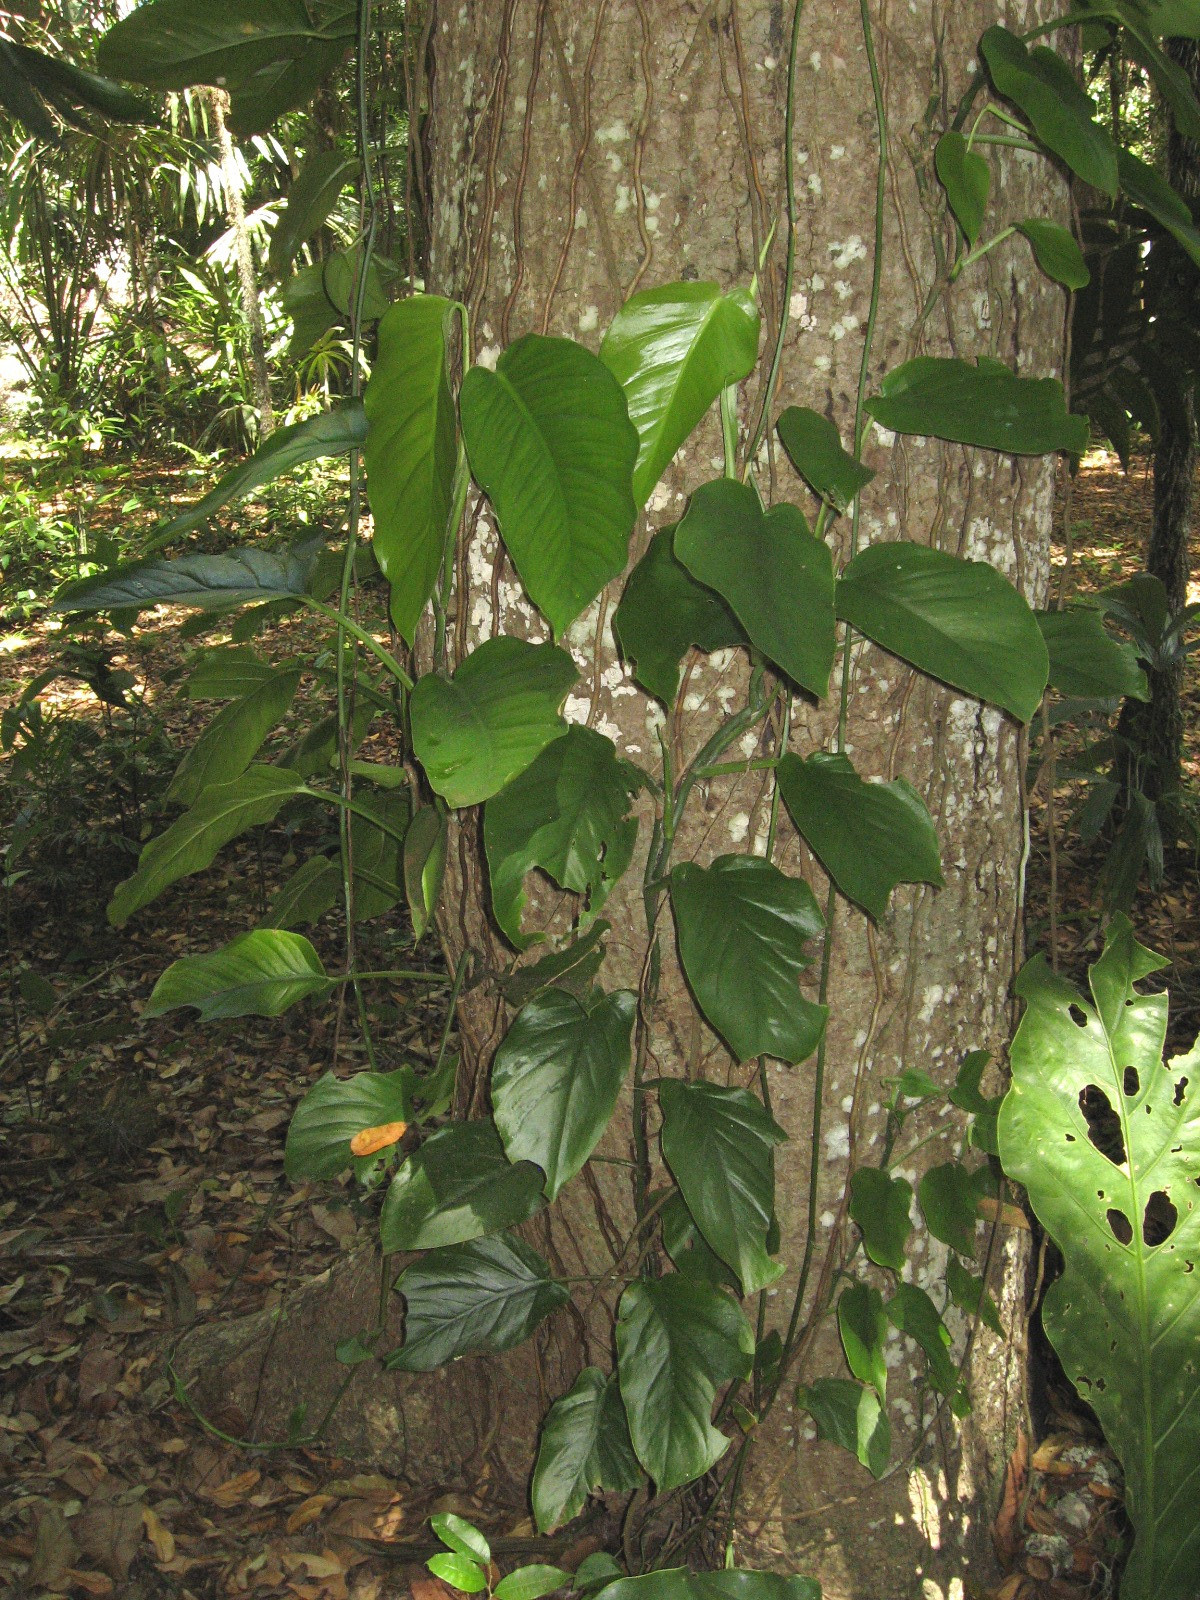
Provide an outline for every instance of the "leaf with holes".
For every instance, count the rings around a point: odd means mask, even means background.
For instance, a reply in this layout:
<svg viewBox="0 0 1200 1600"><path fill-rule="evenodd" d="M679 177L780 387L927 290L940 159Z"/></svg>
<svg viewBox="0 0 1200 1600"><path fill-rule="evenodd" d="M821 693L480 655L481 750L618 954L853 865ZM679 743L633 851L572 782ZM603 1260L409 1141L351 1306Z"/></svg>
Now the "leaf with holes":
<svg viewBox="0 0 1200 1600"><path fill-rule="evenodd" d="M1168 963L1136 942L1127 918L1114 916L1101 957L1090 969L1090 1001L1035 956L1017 981L1026 1009L1011 1050L1012 1085L1000 1111L999 1142L1004 1170L1026 1187L1033 1210L1064 1255L1064 1272L1046 1294L1043 1323L1067 1373L1097 1415L1124 1468L1127 1507L1136 1537L1122 1581L1122 1600L1193 1600L1200 1561L1200 1089L1200 1048L1164 1064L1168 995L1139 993L1136 984Z"/></svg>

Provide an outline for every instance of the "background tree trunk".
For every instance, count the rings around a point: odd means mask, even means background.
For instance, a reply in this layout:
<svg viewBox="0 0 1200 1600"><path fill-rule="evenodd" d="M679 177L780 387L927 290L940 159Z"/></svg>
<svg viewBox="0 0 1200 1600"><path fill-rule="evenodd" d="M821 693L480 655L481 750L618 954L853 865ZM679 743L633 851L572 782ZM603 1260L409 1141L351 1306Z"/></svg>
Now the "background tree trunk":
<svg viewBox="0 0 1200 1600"><path fill-rule="evenodd" d="M234 236L239 290L248 336L251 372L261 437L266 438L274 429L274 418L265 345L265 332L252 244L246 221L242 172L227 124L228 94L215 88L208 93L217 139L230 226Z"/></svg>

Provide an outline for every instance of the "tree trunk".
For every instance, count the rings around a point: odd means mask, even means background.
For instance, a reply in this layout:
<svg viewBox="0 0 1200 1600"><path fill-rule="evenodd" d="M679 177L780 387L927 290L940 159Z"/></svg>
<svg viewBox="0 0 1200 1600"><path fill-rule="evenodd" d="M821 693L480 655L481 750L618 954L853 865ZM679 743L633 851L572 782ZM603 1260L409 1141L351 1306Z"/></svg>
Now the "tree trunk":
<svg viewBox="0 0 1200 1600"><path fill-rule="evenodd" d="M247 229L241 171L226 119L228 97L224 90L214 89L208 92L217 138L230 225L234 235L239 291L249 340L251 373L259 419L260 436L265 439L274 429L274 418L265 345L265 333L251 238Z"/></svg>

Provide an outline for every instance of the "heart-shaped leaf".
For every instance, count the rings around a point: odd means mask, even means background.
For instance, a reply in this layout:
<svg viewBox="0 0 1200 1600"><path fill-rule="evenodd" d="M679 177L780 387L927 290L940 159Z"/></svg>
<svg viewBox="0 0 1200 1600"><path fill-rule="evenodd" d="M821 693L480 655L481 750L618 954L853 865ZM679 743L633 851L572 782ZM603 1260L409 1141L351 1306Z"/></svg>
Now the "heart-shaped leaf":
<svg viewBox="0 0 1200 1600"><path fill-rule="evenodd" d="M1042 454L1062 450L1081 455L1088 445L1087 418L1068 413L1060 380L1023 378L998 361L982 357L976 365L960 359L919 356L903 364L883 377L879 394L868 399L866 409L880 426L903 434L930 435L977 447L1019 454Z"/></svg>
<svg viewBox="0 0 1200 1600"><path fill-rule="evenodd" d="M1049 659L1049 685L1060 694L1074 698L1106 698L1110 697L1148 699L1149 691L1146 677L1132 645L1116 639L1104 629L1101 612L1090 606L1074 606L1061 611L1036 613L1037 621L1047 647Z"/></svg>
<svg viewBox="0 0 1200 1600"><path fill-rule="evenodd" d="M861 1167L854 1172L851 1181L850 1215L861 1231L866 1255L876 1264L900 1272L905 1265L907 1241L912 1231L910 1212L913 1191L907 1181L876 1167Z"/></svg>
<svg viewBox="0 0 1200 1600"><path fill-rule="evenodd" d="M1027 723L1040 704L1048 678L1048 656L1033 612L1007 579L988 563L963 560L941 551L902 540L868 546L846 566L836 588L838 615L880 645L925 672L987 702L995 703Z"/></svg>
<svg viewBox="0 0 1200 1600"><path fill-rule="evenodd" d="M1060 225L1044 219L1028 219L1018 225L1019 231L1029 239L1039 266L1048 276L1072 290L1082 289L1090 282L1090 272L1085 263L1082 251L1071 232Z"/></svg>
<svg viewBox="0 0 1200 1600"><path fill-rule="evenodd" d="M848 1364L855 1377L873 1387L882 1401L886 1397L887 1371L885 1353L888 1325L881 1294L872 1286L856 1282L844 1290L839 1299L837 1309L839 1332Z"/></svg>
<svg viewBox="0 0 1200 1600"><path fill-rule="evenodd" d="M816 1050L825 1026L827 1009L801 995L797 978L808 962L803 945L822 931L825 922L810 889L802 880L789 878L764 859L734 854L719 858L708 868L682 862L671 871L671 893L684 971L703 1013L741 1062L765 1053L796 1064Z"/></svg>
<svg viewBox="0 0 1200 1600"><path fill-rule="evenodd" d="M774 1218L774 1146L788 1137L754 1096L745 1090L724 1088L702 1081L663 1080L657 1088L663 1117L661 1136L663 1153L680 1188L687 1207L708 1244L738 1275L744 1296L752 1294L778 1279L785 1268L769 1256L768 1241Z"/></svg>
<svg viewBox="0 0 1200 1600"><path fill-rule="evenodd" d="M519 1013L495 1055L490 1082L495 1119L510 1161L534 1161L545 1174L545 1195L552 1201L564 1184L580 1170L606 1128L631 1062L631 1034L637 999L631 991L616 991L588 1008L562 989L550 989L532 999Z"/></svg>
<svg viewBox="0 0 1200 1600"><path fill-rule="evenodd" d="M697 488L674 535L674 552L695 579L717 592L726 602L754 645L798 684L820 697L826 692L836 646L832 555L827 545L813 537L799 509L785 502L764 513L755 490L733 480L721 479Z"/></svg>
<svg viewBox="0 0 1200 1600"><path fill-rule="evenodd" d="M333 986L316 951L303 936L279 930L259 929L240 935L222 949L209 954L181 958L170 965L157 982L142 1015L152 1017L183 1006L195 1006L202 1021L251 1015L276 1017L297 1001L328 990Z"/></svg>
<svg viewBox="0 0 1200 1600"><path fill-rule="evenodd" d="M615 1374L606 1376L594 1367L585 1368L570 1390L549 1409L543 1428L532 1486L532 1505L539 1530L548 1533L577 1516L588 1494L600 1488L623 1493L637 1488L642 1476L633 1448Z"/></svg>
<svg viewBox="0 0 1200 1600"><path fill-rule="evenodd" d="M793 464L815 493L836 511L844 512L864 486L876 475L845 450L835 424L827 417L811 409L791 406L780 415L777 425L780 440Z"/></svg>
<svg viewBox="0 0 1200 1600"><path fill-rule="evenodd" d="M901 1283L892 1298L885 1303L886 1314L894 1326L914 1340L925 1354L930 1381L938 1391L950 1397L952 1408L958 1416L971 1408L961 1386L959 1369L950 1352L951 1338L933 1301L925 1290L914 1284Z"/></svg>
<svg viewBox="0 0 1200 1600"><path fill-rule="evenodd" d="M753 1362L754 1336L741 1308L721 1291L674 1273L660 1279L632 1281L621 1296L616 1336L621 1391L635 1452L661 1494L702 1476L723 1456L730 1440L711 1425L717 1386L749 1375Z"/></svg>
<svg viewBox="0 0 1200 1600"><path fill-rule="evenodd" d="M938 176L946 192L950 206L970 246L974 246L981 230L990 188L990 168L985 158L969 148L966 137L954 130L942 134L935 148L935 163Z"/></svg>
<svg viewBox="0 0 1200 1600"><path fill-rule="evenodd" d="M567 732L558 710L579 675L569 655L551 644L534 645L508 635L484 641L461 664L451 680L427 673L417 683L410 702L413 748L435 790L454 808L489 799L531 764L544 747Z"/></svg>
<svg viewBox="0 0 1200 1600"><path fill-rule="evenodd" d="M504 1230L528 1219L544 1204L541 1173L528 1162L511 1163L506 1156L494 1123L489 1120L450 1124L434 1133L397 1171L389 1187L380 1219L381 1244L385 1252L423 1250L458 1244Z"/></svg>
<svg viewBox="0 0 1200 1600"><path fill-rule="evenodd" d="M630 483L638 445L620 386L599 358L571 340L528 334L505 350L493 372L478 366L467 374L460 397L462 427L473 474L491 499L506 547L529 594L558 637L608 583L624 570L636 511Z"/></svg>
<svg viewBox="0 0 1200 1600"><path fill-rule="evenodd" d="M194 803L208 786L230 782L244 772L272 728L284 717L297 691L302 673L297 669L285 669L265 678L239 699L224 707L186 752L165 795L167 802L186 806Z"/></svg>
<svg viewBox="0 0 1200 1600"><path fill-rule="evenodd" d="M918 1187L918 1200L929 1232L963 1256L974 1256L979 1191L975 1177L957 1160L933 1166L921 1177Z"/></svg>
<svg viewBox="0 0 1200 1600"><path fill-rule="evenodd" d="M675 454L724 388L746 378L757 363L760 321L757 305L748 291L738 289L724 295L712 282L677 282L634 294L617 315L601 343L600 358L621 383L639 443L632 487L638 508L644 505Z"/></svg>
<svg viewBox="0 0 1200 1600"><path fill-rule="evenodd" d="M416 1081L412 1068L405 1066L386 1074L363 1071L341 1080L327 1071L305 1095L293 1115L287 1136L284 1161L286 1174L294 1180L302 1178L323 1179L334 1177L352 1164L351 1140L363 1130L391 1123L406 1123L412 1119L412 1096Z"/></svg>
<svg viewBox="0 0 1200 1600"><path fill-rule="evenodd" d="M889 1467L891 1450L890 1425L878 1395L872 1387L846 1379L821 1378L811 1386L803 1386L797 1390L797 1404L809 1412L817 1426L818 1437L838 1444L852 1453L878 1480Z"/></svg>
<svg viewBox="0 0 1200 1600"><path fill-rule="evenodd" d="M484 815L484 833L494 916L513 946L524 949L531 941L521 930L525 874L538 867L560 886L584 897L588 916L600 911L611 887L629 866L637 833L637 820L627 813L645 777L635 766L618 758L611 739L583 727L571 726L566 735L547 746L532 764L487 803Z"/></svg>

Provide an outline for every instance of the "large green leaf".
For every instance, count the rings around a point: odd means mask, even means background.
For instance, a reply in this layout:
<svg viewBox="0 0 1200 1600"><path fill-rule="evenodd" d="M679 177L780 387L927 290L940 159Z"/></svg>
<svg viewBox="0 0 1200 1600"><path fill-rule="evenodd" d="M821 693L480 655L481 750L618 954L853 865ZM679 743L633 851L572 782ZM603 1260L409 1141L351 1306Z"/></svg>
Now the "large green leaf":
<svg viewBox="0 0 1200 1600"><path fill-rule="evenodd" d="M505 350L493 371L477 366L465 377L460 398L462 429L473 473L493 503L504 542L528 593L559 637L609 581L624 571L636 511L630 485L638 444L619 385L599 358L571 340L528 334Z"/></svg>
<svg viewBox="0 0 1200 1600"><path fill-rule="evenodd" d="M1146 675L1140 666L1134 646L1111 637L1104 627L1101 612L1090 606L1074 606L1062 611L1036 613L1037 621L1047 647L1049 658L1049 686L1062 695L1077 698L1131 697L1145 701L1149 694Z"/></svg>
<svg viewBox="0 0 1200 1600"><path fill-rule="evenodd" d="M268 270L278 277L290 266L300 248L323 226L343 190L360 169L358 159L337 149L318 149L308 155L288 192L286 203L272 234L268 258Z"/></svg>
<svg viewBox="0 0 1200 1600"><path fill-rule="evenodd" d="M352 399L328 411L277 430L257 451L223 476L208 494L157 530L151 540L155 547L189 531L210 519L217 511L302 464L317 459L344 454L363 445L367 437L367 418L361 402Z"/></svg>
<svg viewBox="0 0 1200 1600"><path fill-rule="evenodd" d="M599 912L611 888L629 866L637 834L637 819L627 814L645 776L633 765L618 758L612 740L582 726L572 726L565 736L550 743L527 769L486 803L484 833L494 916L513 946L523 950L531 940L521 930L525 874L538 867L560 886L584 897L588 915Z"/></svg>
<svg viewBox="0 0 1200 1600"><path fill-rule="evenodd" d="M633 1450L615 1373L607 1377L595 1367L585 1368L570 1390L552 1405L544 1423L532 1485L532 1505L539 1530L548 1533L577 1516L588 1494L599 1488L624 1493L637 1488L642 1476Z"/></svg>
<svg viewBox="0 0 1200 1600"><path fill-rule="evenodd" d="M403 849L403 875L405 892L414 938L419 941L427 930L440 897L445 867L447 832L446 817L439 806L422 806L414 815L405 835Z"/></svg>
<svg viewBox="0 0 1200 1600"><path fill-rule="evenodd" d="M926 1291L915 1284L901 1283L885 1305L885 1312L894 1326L914 1340L925 1354L929 1379L935 1389L951 1398L952 1408L959 1416L971 1408L961 1385L959 1369L951 1353L951 1337L933 1301Z"/></svg>
<svg viewBox="0 0 1200 1600"><path fill-rule="evenodd" d="M350 825L351 851L354 868L354 905L356 922L365 921L386 913L402 897L401 858L407 835L409 799L407 793L399 791L383 796L359 796L356 803L370 813L353 815ZM340 859L336 853L331 857L317 855L306 861L276 895L262 924L268 927L291 927L314 923L329 910L344 903L344 891Z"/></svg>
<svg viewBox="0 0 1200 1600"><path fill-rule="evenodd" d="M684 972L705 1016L741 1062L765 1053L796 1064L814 1052L824 1031L827 1009L800 994L798 976L809 961L803 953L805 942L821 932L825 924L811 890L802 880L789 878L764 859L730 854L704 868L688 862L677 865L671 873L671 893Z"/></svg>
<svg viewBox="0 0 1200 1600"><path fill-rule="evenodd" d="M323 263L319 262L300 269L287 278L281 287L280 296L284 311L293 323L292 337L289 342L288 353L293 360L299 360L340 321L339 314L325 289Z"/></svg>
<svg viewBox="0 0 1200 1600"><path fill-rule="evenodd" d="M94 111L111 120L137 123L152 121L152 113L143 101L116 83L80 68L61 56L51 55L6 37L0 40L0 103L34 135L52 144L58 136L53 121L46 115L45 101L67 122L79 125L78 111Z"/></svg>
<svg viewBox="0 0 1200 1600"><path fill-rule="evenodd" d="M657 1090L663 1117L661 1136L663 1154L679 1186L688 1209L710 1247L737 1272L744 1295L749 1296L778 1279L785 1267L771 1259L767 1241L774 1221L774 1146L788 1137L754 1096L745 1090L725 1088L702 1081L663 1080Z"/></svg>
<svg viewBox="0 0 1200 1600"><path fill-rule="evenodd" d="M910 1211L913 1191L908 1182L877 1167L860 1167L852 1174L849 1213L862 1232L864 1250L871 1261L900 1273L905 1264L907 1242L912 1230Z"/></svg>
<svg viewBox="0 0 1200 1600"><path fill-rule="evenodd" d="M984 356L974 365L962 359L918 356L894 369L881 380L880 393L867 400L866 409L878 424L896 433L934 436L969 445L1017 454L1041 454L1064 450L1080 455L1088 446L1087 418L1068 413L1062 384L1054 378L1036 379L1020 376L1000 362Z"/></svg>
<svg viewBox="0 0 1200 1600"><path fill-rule="evenodd" d="M271 822L285 803L303 789L303 780L291 771L255 765L232 782L206 788L194 806L142 849L137 872L117 886L108 907L108 917L117 927L180 878L205 870L225 844L251 827Z"/></svg>
<svg viewBox="0 0 1200 1600"><path fill-rule="evenodd" d="M699 1230L680 1192L674 1189L665 1199L658 1212L663 1247L672 1263L682 1275L696 1279L713 1286L739 1290L739 1282L733 1271L710 1247Z"/></svg>
<svg viewBox="0 0 1200 1600"><path fill-rule="evenodd" d="M935 148L935 163L938 176L946 191L949 204L970 246L974 246L981 230L990 187L991 171L986 159L977 152L970 150L966 137L954 130L942 134Z"/></svg>
<svg viewBox="0 0 1200 1600"><path fill-rule="evenodd" d="M637 506L643 506L671 460L724 387L746 379L757 363L760 321L757 305L749 291L738 289L725 294L712 282L677 282L634 294L618 314L603 339L599 356L621 384L638 438L637 464L632 482Z"/></svg>
<svg viewBox="0 0 1200 1600"><path fill-rule="evenodd" d="M882 1401L886 1397L887 1369L885 1350L888 1324L881 1293L873 1286L858 1281L845 1289L838 1300L837 1310L839 1331L848 1366L855 1377L874 1388Z"/></svg>
<svg viewBox="0 0 1200 1600"><path fill-rule="evenodd" d="M626 1577L605 1585L603 1592L607 1600L821 1600L821 1588L815 1580L801 1576L740 1569L694 1572L684 1568L659 1570L635 1577Z"/></svg>
<svg viewBox="0 0 1200 1600"><path fill-rule="evenodd" d="M903 778L882 784L863 781L846 755L818 752L806 758L786 753L776 772L780 793L799 832L845 895L878 919L884 915L890 894L898 883L924 882L939 885L943 883L936 830L923 800Z"/></svg>
<svg viewBox="0 0 1200 1600"><path fill-rule="evenodd" d="M1172 235L1196 265L1200 267L1200 230L1195 225L1186 202L1154 169L1127 150L1120 150L1119 155L1120 187L1129 200L1146 211Z"/></svg>
<svg viewBox="0 0 1200 1600"><path fill-rule="evenodd" d="M570 1298L568 1288L552 1279L545 1262L519 1237L501 1234L430 1252L404 1271L396 1284L407 1305L404 1344L386 1358L386 1366L408 1371L428 1371L475 1351L503 1352L527 1338L538 1324Z"/></svg>
<svg viewBox="0 0 1200 1600"><path fill-rule="evenodd" d="M1039 139L1087 183L1114 198L1117 190L1117 150L1111 135L1094 119L1092 103L1065 60L1044 45L1029 49L1023 41L1003 27L993 26L984 33L980 48L996 89L1023 110Z"/></svg>
<svg viewBox="0 0 1200 1600"><path fill-rule="evenodd" d="M1079 245L1070 231L1058 224L1044 219L1030 218L1018 224L1018 230L1029 239L1039 266L1048 276L1072 290L1083 289L1090 281L1090 273Z"/></svg>
<svg viewBox="0 0 1200 1600"><path fill-rule="evenodd" d="M717 1386L750 1375L755 1339L741 1307L721 1291L674 1273L661 1279L630 1282L621 1297L616 1335L621 1393L636 1455L662 1493L702 1476L722 1457L730 1442L711 1424Z"/></svg>
<svg viewBox="0 0 1200 1600"><path fill-rule="evenodd" d="M261 659L250 645L220 645L197 653L191 660L184 683L184 693L192 700L233 700L241 697L276 675L278 667Z"/></svg>
<svg viewBox="0 0 1200 1600"><path fill-rule="evenodd" d="M613 619L613 629L624 658L632 663L635 678L669 707L678 691L680 662L692 645L707 652L746 643L742 628L719 595L695 580L673 552L674 526L660 530L629 577Z"/></svg>
<svg viewBox="0 0 1200 1600"><path fill-rule="evenodd" d="M159 90L177 90L203 83L227 88L232 100L231 127L240 134L263 131L284 112L304 104L324 77L340 62L355 36L355 7L351 0L245 0L150 0L110 29L100 42L97 61L106 74Z"/></svg>
<svg viewBox="0 0 1200 1600"><path fill-rule="evenodd" d="M844 512L860 491L876 474L843 448L836 425L827 417L809 408L790 406L780 416L776 425L780 440L793 464L815 493L837 512Z"/></svg>
<svg viewBox="0 0 1200 1600"><path fill-rule="evenodd" d="M520 1008L536 994L550 988L559 987L584 998L589 992L606 954L603 941L612 927L604 918L594 922L586 934L560 949L553 950L534 963L513 969L497 979L497 985L510 1005Z"/></svg>
<svg viewBox="0 0 1200 1600"><path fill-rule="evenodd" d="M194 554L173 559L153 557L123 565L65 585L54 598L52 610L70 612L141 608L163 604L185 606L205 610L223 610L252 601L303 597L312 571L315 552L276 552L248 548L219 555Z"/></svg>
<svg viewBox="0 0 1200 1600"><path fill-rule="evenodd" d="M541 1172L528 1162L512 1163L507 1159L494 1123L489 1120L450 1124L435 1133L397 1170L386 1195L380 1221L381 1243L385 1252L422 1250L464 1243L528 1220L543 1204Z"/></svg>
<svg viewBox="0 0 1200 1600"><path fill-rule="evenodd" d="M488 800L527 767L547 745L567 732L558 710L579 675L570 656L552 644L533 645L508 635L485 641L467 656L451 679L428 673L418 681L410 701L413 748L433 788L454 808Z"/></svg>
<svg viewBox="0 0 1200 1600"><path fill-rule="evenodd" d="M754 489L731 479L709 481L696 490L674 535L674 554L699 582L716 591L724 599L756 648L801 686L819 697L825 694L836 646L832 555L827 545L813 537L799 508L785 503L764 512Z"/></svg>
<svg viewBox="0 0 1200 1600"><path fill-rule="evenodd" d="M313 946L302 936L278 930L258 929L241 935L217 952L178 959L161 975L142 1014L149 1018L183 1006L195 1006L202 1021L251 1015L275 1017L299 1000L327 991L334 986Z"/></svg>
<svg viewBox="0 0 1200 1600"><path fill-rule="evenodd" d="M495 1054L490 1081L494 1116L510 1161L534 1161L545 1173L545 1192L549 1200L582 1168L607 1126L631 1063L631 1032L636 1009L636 995L624 990L607 995L589 1008L561 989L551 989L535 997L521 1010Z"/></svg>
<svg viewBox="0 0 1200 1600"><path fill-rule="evenodd" d="M412 1068L405 1066L386 1074L362 1071L342 1080L327 1071L305 1095L293 1115L286 1141L284 1161L286 1174L295 1181L301 1178L324 1179L335 1177L352 1164L351 1140L363 1130L395 1122L409 1122L412 1117L412 1096L416 1081Z"/></svg>
<svg viewBox="0 0 1200 1600"><path fill-rule="evenodd" d="M1110 925L1103 954L1090 970L1090 1002L1037 957L1022 971L1017 990L1028 1006L1011 1049L1012 1084L999 1116L1000 1153L1006 1173L1025 1185L1033 1210L1064 1255L1064 1273L1047 1291L1043 1309L1044 1327L1072 1381L1095 1411L1124 1468L1127 1509L1136 1534L1120 1591L1129 1600L1193 1600L1200 1561L1200 1387L1197 1355L1200 1339L1200 1049L1163 1064L1169 998L1137 991L1136 984L1167 963L1137 942L1127 918L1117 914Z"/></svg>
<svg viewBox="0 0 1200 1600"><path fill-rule="evenodd" d="M457 452L455 416L447 369L446 326L452 303L437 296L417 295L389 307L379 325L379 346L364 402L369 425L365 454L374 527L373 542L380 566L391 587L391 613L399 632L411 645L418 620L435 587L447 537Z"/></svg>
<svg viewBox="0 0 1200 1600"><path fill-rule="evenodd" d="M224 707L186 752L165 795L168 802L185 806L193 804L207 787L231 781L243 773L271 730L285 715L295 695L301 676L299 669L284 669L263 680L239 699Z"/></svg>
<svg viewBox="0 0 1200 1600"><path fill-rule="evenodd" d="M852 1453L878 1480L888 1468L891 1451L890 1425L878 1394L872 1387L847 1379L821 1378L811 1386L801 1386L797 1392L797 1403L811 1414L817 1426L818 1437L838 1444Z"/></svg>
<svg viewBox="0 0 1200 1600"><path fill-rule="evenodd" d="M870 545L846 566L836 588L838 615L880 645L930 675L1011 712L1017 719L1028 722L1040 704L1048 678L1048 655L1034 614L1016 590L991 564L964 560L939 550L902 540Z"/></svg>

